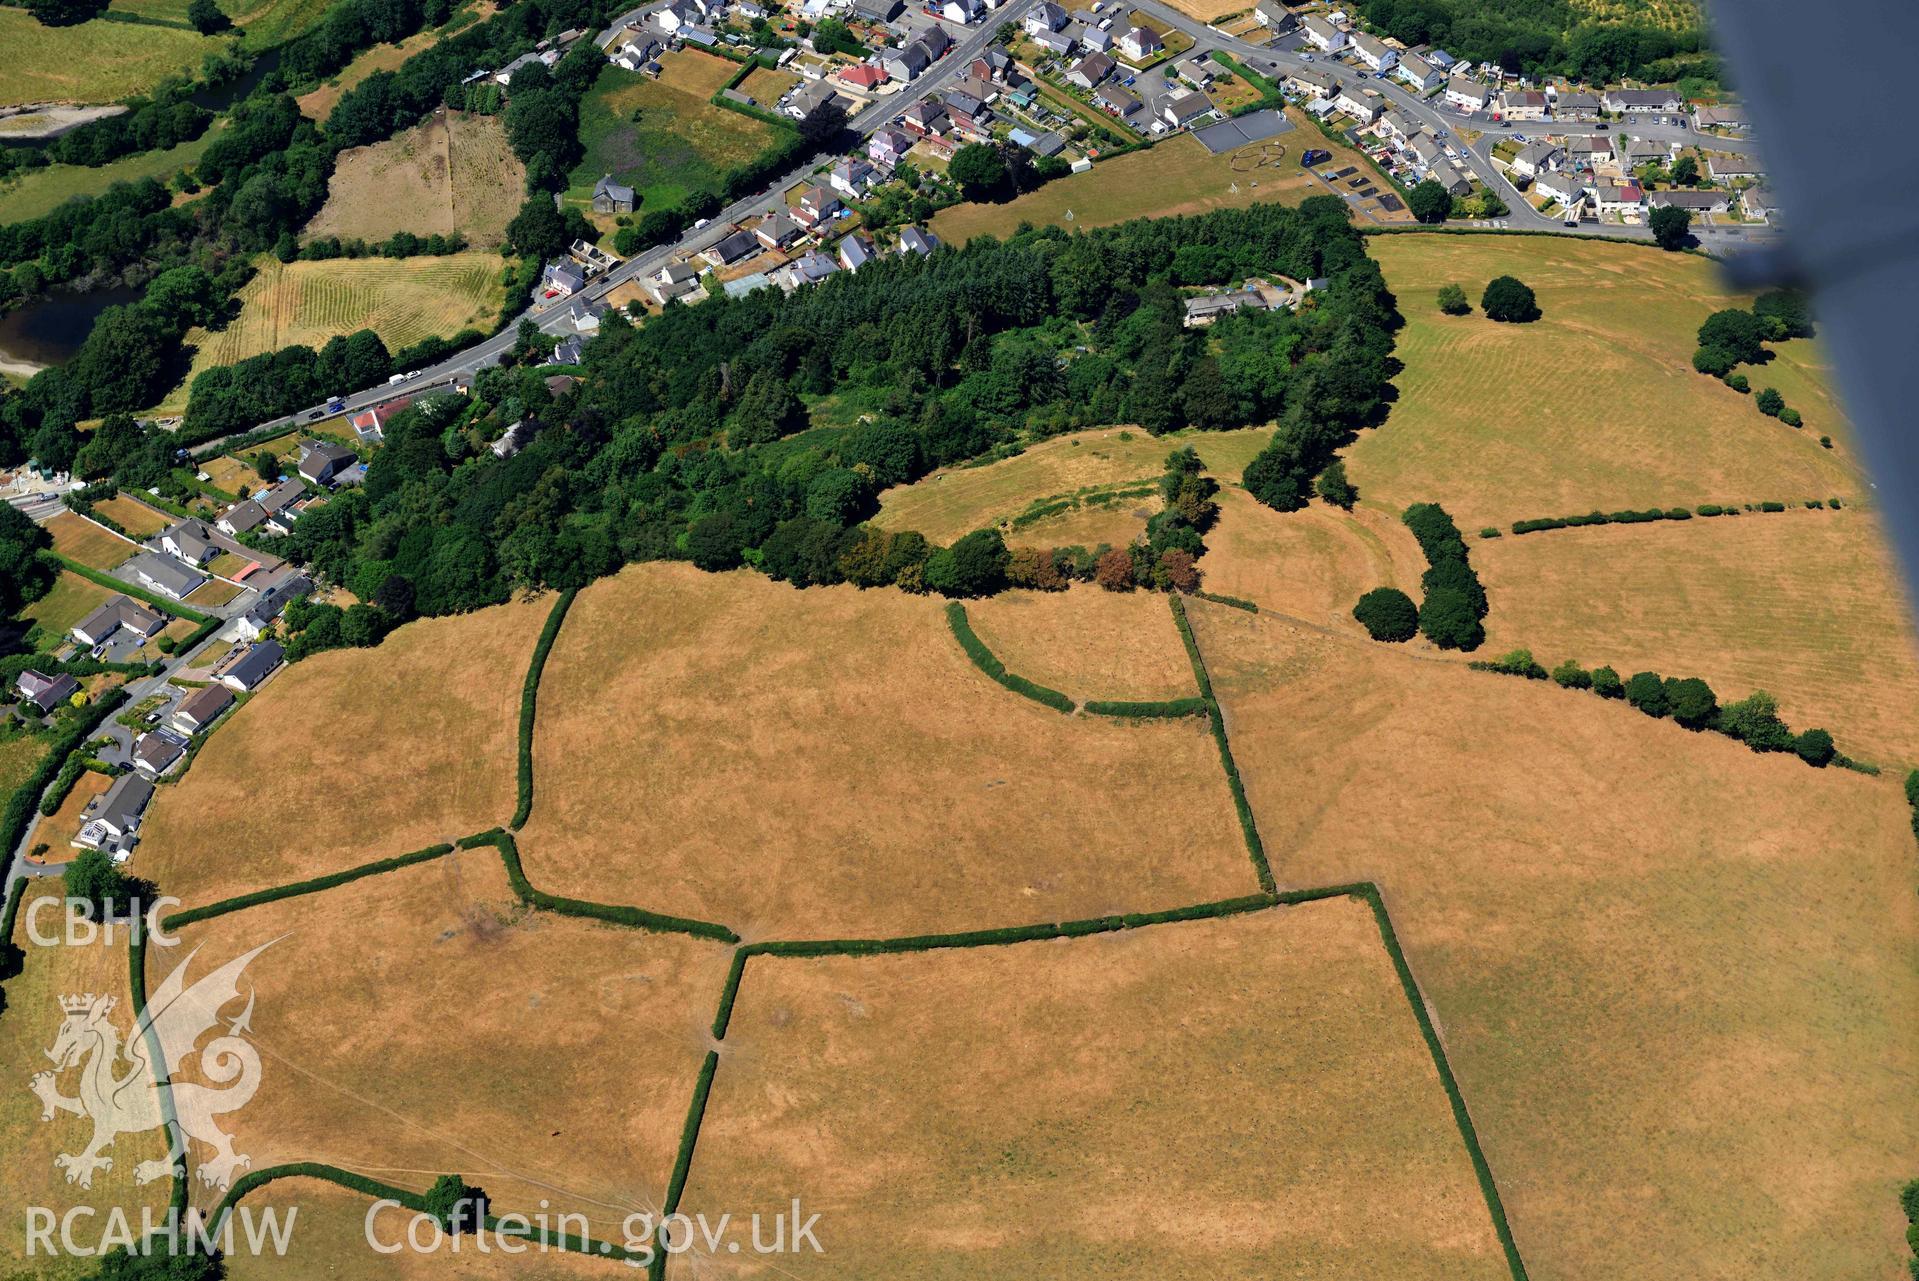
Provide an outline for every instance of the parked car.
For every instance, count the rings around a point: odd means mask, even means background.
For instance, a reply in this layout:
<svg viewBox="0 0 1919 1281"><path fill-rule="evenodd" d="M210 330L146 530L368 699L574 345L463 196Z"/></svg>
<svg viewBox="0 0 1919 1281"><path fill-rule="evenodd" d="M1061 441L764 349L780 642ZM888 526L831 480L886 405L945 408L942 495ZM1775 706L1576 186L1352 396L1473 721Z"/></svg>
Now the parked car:
<svg viewBox="0 0 1919 1281"><path fill-rule="evenodd" d="M323 418L327 411L324 409L314 409L307 414L307 421L314 421Z"/></svg>

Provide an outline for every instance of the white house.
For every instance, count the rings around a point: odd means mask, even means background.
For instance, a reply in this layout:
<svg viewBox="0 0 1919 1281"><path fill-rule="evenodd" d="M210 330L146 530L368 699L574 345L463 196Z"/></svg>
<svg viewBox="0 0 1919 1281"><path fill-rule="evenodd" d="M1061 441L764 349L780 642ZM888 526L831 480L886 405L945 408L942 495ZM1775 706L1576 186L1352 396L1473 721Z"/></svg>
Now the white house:
<svg viewBox="0 0 1919 1281"><path fill-rule="evenodd" d="M1399 56L1393 71L1395 77L1422 92L1428 92L1445 81L1445 73L1419 54L1406 53Z"/></svg>
<svg viewBox="0 0 1919 1281"><path fill-rule="evenodd" d="M1645 211L1645 197L1643 191L1636 183L1614 184L1599 184L1596 190L1596 203L1600 213L1629 214L1639 214Z"/></svg>
<svg viewBox="0 0 1919 1281"><path fill-rule="evenodd" d="M1378 119L1383 109L1382 100L1376 92L1355 87L1343 87L1334 99L1335 108L1368 125Z"/></svg>
<svg viewBox="0 0 1919 1281"><path fill-rule="evenodd" d="M1322 52L1335 53L1346 48L1349 42L1346 32L1337 27L1325 18L1318 15L1309 15L1301 21L1301 29L1307 41Z"/></svg>
<svg viewBox="0 0 1919 1281"><path fill-rule="evenodd" d="M1395 68L1399 60L1399 53L1377 38L1363 32L1354 34L1351 38L1351 48L1354 55L1371 70L1382 73L1388 72Z"/></svg>
<svg viewBox="0 0 1919 1281"><path fill-rule="evenodd" d="M1068 21L1066 12L1058 5L1048 0L1043 0L1023 19L1023 27L1028 35L1036 35L1041 31L1053 32L1062 29Z"/></svg>
<svg viewBox="0 0 1919 1281"><path fill-rule="evenodd" d="M1136 26L1130 28L1117 39L1116 44L1124 56L1136 62L1153 57L1165 50L1164 42L1155 31Z"/></svg>
<svg viewBox="0 0 1919 1281"><path fill-rule="evenodd" d="M1569 206L1583 197L1586 189L1586 179L1579 174L1571 171L1548 171L1541 173L1535 180L1533 189L1556 200L1563 205Z"/></svg>
<svg viewBox="0 0 1919 1281"><path fill-rule="evenodd" d="M1475 112L1485 110L1490 101L1492 90L1487 86L1460 76L1453 76L1446 83L1445 100L1448 105L1462 110Z"/></svg>
<svg viewBox="0 0 1919 1281"><path fill-rule="evenodd" d="M1529 178L1536 178L1543 173L1559 168L1565 161L1565 153L1555 146L1544 142L1533 142L1522 148L1510 163L1514 172Z"/></svg>

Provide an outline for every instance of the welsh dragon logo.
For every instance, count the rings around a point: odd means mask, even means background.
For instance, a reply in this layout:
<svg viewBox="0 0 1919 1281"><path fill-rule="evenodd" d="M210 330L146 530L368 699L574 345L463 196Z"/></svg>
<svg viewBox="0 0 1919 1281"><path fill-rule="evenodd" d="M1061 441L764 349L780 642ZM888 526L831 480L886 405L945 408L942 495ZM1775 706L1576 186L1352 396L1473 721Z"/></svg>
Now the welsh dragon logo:
<svg viewBox="0 0 1919 1281"><path fill-rule="evenodd" d="M269 941L187 985L185 974L198 948L186 956L151 994L125 1041L111 1016L119 1001L114 996L72 995L59 999L65 1019L47 1056L56 1067L33 1075L29 1086L43 1104L42 1120L51 1122L61 1111L92 1120L94 1134L83 1151L54 1157L68 1182L89 1188L95 1171L112 1169L112 1158L104 1154L118 1136L167 1127L170 1148L166 1158L139 1162L134 1175L140 1184L175 1174L183 1167L188 1137L213 1150L213 1156L197 1165L198 1178L210 1186L228 1188L235 1171L250 1164L250 1159L234 1150L232 1137L217 1126L215 1118L243 1107L256 1093L262 1072L259 1054L242 1034L248 1031L254 996L249 989L245 1007L202 1047L199 1039L219 1024L221 1011L241 996L237 981L250 962L273 943ZM164 1109L157 1083L167 1079L172 1065L185 1064L197 1052L201 1073L210 1083L171 1081L171 1116ZM59 1076L78 1068L77 1096L61 1094Z"/></svg>

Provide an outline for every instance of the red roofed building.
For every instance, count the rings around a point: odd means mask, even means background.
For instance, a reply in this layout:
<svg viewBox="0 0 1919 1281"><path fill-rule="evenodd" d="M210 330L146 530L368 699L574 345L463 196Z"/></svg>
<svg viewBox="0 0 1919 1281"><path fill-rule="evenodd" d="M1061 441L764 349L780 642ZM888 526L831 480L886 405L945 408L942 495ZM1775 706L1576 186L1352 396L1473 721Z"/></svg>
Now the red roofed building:
<svg viewBox="0 0 1919 1281"><path fill-rule="evenodd" d="M838 79L852 87L865 90L871 90L891 79L889 73L881 66L871 63L863 63L856 66L845 69L838 73Z"/></svg>

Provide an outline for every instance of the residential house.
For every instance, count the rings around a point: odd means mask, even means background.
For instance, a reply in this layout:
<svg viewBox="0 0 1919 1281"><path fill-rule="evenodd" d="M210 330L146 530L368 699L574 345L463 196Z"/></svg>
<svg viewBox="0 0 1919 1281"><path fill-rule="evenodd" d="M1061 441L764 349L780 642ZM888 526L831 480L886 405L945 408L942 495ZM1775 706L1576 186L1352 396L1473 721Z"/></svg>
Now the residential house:
<svg viewBox="0 0 1919 1281"><path fill-rule="evenodd" d="M143 643L158 634L167 624L167 617L123 595L115 595L70 630L76 641L89 647L100 644L123 631Z"/></svg>
<svg viewBox="0 0 1919 1281"><path fill-rule="evenodd" d="M723 267L743 260L760 252L763 246L754 232L737 228L701 254L702 258L712 266Z"/></svg>
<svg viewBox="0 0 1919 1281"><path fill-rule="evenodd" d="M1600 164L1609 163L1616 157L1611 137L1603 135L1579 135L1569 136L1566 141L1566 151L1573 164L1589 168Z"/></svg>
<svg viewBox="0 0 1919 1281"><path fill-rule="evenodd" d="M843 84L856 90L870 93L889 80L890 76L881 64L868 62L842 69L836 73L836 78Z"/></svg>
<svg viewBox="0 0 1919 1281"><path fill-rule="evenodd" d="M1606 111L1617 114L1643 112L1682 112L1685 106L1684 99L1676 90L1666 89L1637 90L1619 88L1606 90L1601 97L1601 104Z"/></svg>
<svg viewBox="0 0 1919 1281"><path fill-rule="evenodd" d="M1045 158L1057 155L1064 150L1066 143L1064 137L1056 131L1050 130L1033 137L1027 142L1023 144L1038 157Z"/></svg>
<svg viewBox="0 0 1919 1281"><path fill-rule="evenodd" d="M1490 103L1492 91L1489 87L1478 82L1456 75L1447 80L1445 95L1447 105L1469 112L1484 111Z"/></svg>
<svg viewBox="0 0 1919 1281"><path fill-rule="evenodd" d="M1378 118L1383 110L1383 100L1377 91L1350 86L1342 88L1334 98L1334 104L1337 109L1351 116L1363 124L1370 124Z"/></svg>
<svg viewBox="0 0 1919 1281"><path fill-rule="evenodd" d="M901 0L853 0L852 12L856 17L874 24L886 24L898 17L905 7Z"/></svg>
<svg viewBox="0 0 1919 1281"><path fill-rule="evenodd" d="M1093 93L1094 102L1109 114L1123 121L1128 120L1142 109L1142 101L1116 82L1109 82L1099 86Z"/></svg>
<svg viewBox="0 0 1919 1281"><path fill-rule="evenodd" d="M1384 112L1377 123L1381 135L1402 143L1421 131L1421 126L1396 109L1389 109Z"/></svg>
<svg viewBox="0 0 1919 1281"><path fill-rule="evenodd" d="M1021 23L1027 35L1037 35L1040 31L1055 32L1064 28L1068 20L1066 11L1050 0L1044 0L1029 12Z"/></svg>
<svg viewBox="0 0 1919 1281"><path fill-rule="evenodd" d="M292 574L264 590L251 608L236 624L236 630L240 638L249 641L257 641L289 603L309 593L312 589L312 581L303 574Z"/></svg>
<svg viewBox="0 0 1919 1281"><path fill-rule="evenodd" d="M595 213L613 215L633 212L636 203L634 187L614 182L610 175L603 175L594 188L592 194L592 208Z"/></svg>
<svg viewBox="0 0 1919 1281"><path fill-rule="evenodd" d="M1400 55L1393 72L1395 77L1422 92L1428 92L1446 81L1444 73L1423 56L1408 52Z"/></svg>
<svg viewBox="0 0 1919 1281"><path fill-rule="evenodd" d="M1586 190L1588 180L1582 175L1572 170L1544 171L1534 180L1534 190L1551 197L1563 205L1570 206L1582 198Z"/></svg>
<svg viewBox="0 0 1919 1281"><path fill-rule="evenodd" d="M653 19L661 29L669 34L681 34L701 22L705 15L703 8L688 0L673 0L654 12Z"/></svg>
<svg viewBox="0 0 1919 1281"><path fill-rule="evenodd" d="M1427 166L1426 179L1439 183L1450 194L1457 196L1468 194L1471 189L1471 181L1448 160L1443 158L1436 158Z"/></svg>
<svg viewBox="0 0 1919 1281"><path fill-rule="evenodd" d="M830 108L836 107L843 112L848 109L848 104L827 81L821 80L806 85L789 95L783 108L786 115L803 123L811 121Z"/></svg>
<svg viewBox="0 0 1919 1281"><path fill-rule="evenodd" d="M932 60L925 47L916 41L899 48L883 51L881 55L882 65L892 80L909 82L915 79L927 69Z"/></svg>
<svg viewBox="0 0 1919 1281"><path fill-rule="evenodd" d="M1692 115L1694 127L1698 129L1721 128L1733 131L1744 131L1748 126L1748 119L1742 107L1734 105L1709 106L1703 105L1694 108Z"/></svg>
<svg viewBox="0 0 1919 1281"><path fill-rule="evenodd" d="M1091 26L1075 23L1067 28L1063 33L1071 40L1074 46L1083 48L1090 52L1111 52L1114 42L1108 31L1096 25Z"/></svg>
<svg viewBox="0 0 1919 1281"><path fill-rule="evenodd" d="M1506 121L1525 122L1545 120L1548 116L1549 100L1543 92L1526 89L1508 89L1502 91L1499 97L1499 111Z"/></svg>
<svg viewBox="0 0 1919 1281"><path fill-rule="evenodd" d="M1771 221L1778 211L1773 194L1769 189L1759 186L1747 187L1738 194L1742 211L1745 216L1767 222Z"/></svg>
<svg viewBox="0 0 1919 1281"><path fill-rule="evenodd" d="M1429 131L1421 130L1410 137L1407 141L1406 147L1413 155L1418 168L1425 169L1446 158L1447 151L1445 145Z"/></svg>
<svg viewBox="0 0 1919 1281"><path fill-rule="evenodd" d="M977 141L984 141L990 138L990 128L994 116L980 99L962 91L954 90L944 95L942 101L955 128Z"/></svg>
<svg viewBox="0 0 1919 1281"><path fill-rule="evenodd" d="M375 444L383 442L383 424L377 408L370 408L351 416L349 421L355 432L358 439L364 444Z"/></svg>
<svg viewBox="0 0 1919 1281"><path fill-rule="evenodd" d="M1249 288L1224 292L1204 294L1186 299L1184 305L1184 327L1192 328L1209 326L1222 316L1234 314L1243 309L1262 310L1268 307L1266 299L1255 290Z"/></svg>
<svg viewBox="0 0 1919 1281"><path fill-rule="evenodd" d="M874 258L874 248L871 242L856 234L852 234L843 238L838 247L837 255L840 266L846 270L854 272Z"/></svg>
<svg viewBox="0 0 1919 1281"><path fill-rule="evenodd" d="M799 239L803 233L801 228L786 212L777 212L762 220L754 229L754 235L766 249L782 249Z"/></svg>
<svg viewBox="0 0 1919 1281"><path fill-rule="evenodd" d="M135 740L132 753L133 763L140 774L149 779L163 777L173 772L185 757L185 748L172 737L158 733L142 733Z"/></svg>
<svg viewBox="0 0 1919 1281"><path fill-rule="evenodd" d="M903 256L910 254L929 255L940 246L941 241L932 233L911 224L902 229L899 235L897 252Z"/></svg>
<svg viewBox="0 0 1919 1281"><path fill-rule="evenodd" d="M264 525L267 520L267 513L254 500L247 499L233 505L217 519L216 528L229 535L234 536L249 532Z"/></svg>
<svg viewBox="0 0 1919 1281"><path fill-rule="evenodd" d="M147 552L136 557L124 567L145 587L175 600L184 599L208 581L208 576L188 567L177 560Z"/></svg>
<svg viewBox="0 0 1919 1281"><path fill-rule="evenodd" d="M1724 153L1711 153L1708 158L1707 171L1715 181L1728 181L1738 179L1755 179L1761 176L1763 171L1757 162L1746 156Z"/></svg>
<svg viewBox="0 0 1919 1281"><path fill-rule="evenodd" d="M856 157L844 157L835 164L830 172L829 181L834 190L847 200L858 200L878 181L878 172L870 161Z"/></svg>
<svg viewBox="0 0 1919 1281"><path fill-rule="evenodd" d="M1159 101L1158 118L1171 129L1187 128L1198 120L1214 112L1214 105L1206 95L1194 90L1189 89L1163 95Z"/></svg>
<svg viewBox="0 0 1919 1281"><path fill-rule="evenodd" d="M1729 209L1733 193L1726 190L1699 189L1695 190L1670 190L1647 193L1645 202L1649 210L1667 206L1685 209L1694 213L1726 213Z"/></svg>
<svg viewBox="0 0 1919 1281"><path fill-rule="evenodd" d="M1554 99L1553 112L1555 118L1562 121L1580 122L1597 120L1601 114L1602 104L1596 95L1582 91L1560 91Z"/></svg>
<svg viewBox="0 0 1919 1281"><path fill-rule="evenodd" d="M1165 43L1156 31L1135 25L1119 36L1115 43L1123 56L1136 63L1156 57L1165 52Z"/></svg>
<svg viewBox="0 0 1919 1281"><path fill-rule="evenodd" d="M1259 0L1254 9L1255 16L1262 26L1275 37L1288 34L1299 26L1298 17L1279 0Z"/></svg>
<svg viewBox="0 0 1919 1281"><path fill-rule="evenodd" d="M299 475L314 485L328 486L338 475L357 462L357 456L352 450L337 444L321 441L303 442L298 469Z"/></svg>
<svg viewBox="0 0 1919 1281"><path fill-rule="evenodd" d="M537 419L528 418L515 421L507 426L500 436L489 445L490 452L497 458L506 459L517 455L537 434L541 425Z"/></svg>
<svg viewBox="0 0 1919 1281"><path fill-rule="evenodd" d="M969 25L979 19L985 11L979 0L945 0L940 12L944 19L960 25Z"/></svg>
<svg viewBox="0 0 1919 1281"><path fill-rule="evenodd" d="M1626 160L1629 167L1644 164L1665 164L1674 158L1677 148L1676 144L1650 139L1633 138L1626 143Z"/></svg>
<svg viewBox="0 0 1919 1281"><path fill-rule="evenodd" d="M1207 58L1196 55L1184 59L1176 64L1174 71L1178 78L1195 89L1203 90L1217 78L1217 67Z"/></svg>
<svg viewBox="0 0 1919 1281"><path fill-rule="evenodd" d="M1328 98L1339 89L1339 80L1328 72L1306 68L1290 72L1282 83L1282 87L1299 96L1315 100Z"/></svg>
<svg viewBox="0 0 1919 1281"><path fill-rule="evenodd" d="M50 677L32 669L26 669L15 679L14 688L22 699L48 711L66 703L80 688L76 679L65 673L58 673Z"/></svg>
<svg viewBox="0 0 1919 1281"><path fill-rule="evenodd" d="M995 101L1000 95L999 87L989 78L973 74L970 69L968 73L960 78L953 86L954 91L972 98L983 104L989 104ZM977 66L979 60L974 60Z"/></svg>
<svg viewBox="0 0 1919 1281"><path fill-rule="evenodd" d="M1066 78L1071 84L1090 92L1112 74L1115 66L1114 59L1107 54L1095 52L1084 57L1067 72Z"/></svg>
<svg viewBox="0 0 1919 1281"><path fill-rule="evenodd" d="M579 365L583 358L583 340L577 336L569 336L562 339L555 347L549 363L556 365Z"/></svg>
<svg viewBox="0 0 1919 1281"><path fill-rule="evenodd" d="M289 533L305 507L305 485L297 476L282 481L255 496L253 500L261 506L268 518L266 527L271 534L282 535Z"/></svg>
<svg viewBox="0 0 1919 1281"><path fill-rule="evenodd" d="M275 670L284 663L285 650L277 641L261 640L251 645L237 656L227 659L216 673L219 681L236 692L247 692L256 688Z"/></svg>
<svg viewBox="0 0 1919 1281"><path fill-rule="evenodd" d="M215 682L195 691L184 698L175 708L171 720L174 727L189 735L195 734L206 728L230 707L235 701L233 693L222 684Z"/></svg>
<svg viewBox="0 0 1919 1281"><path fill-rule="evenodd" d="M1300 26L1306 40L1321 52L1335 53L1345 49L1349 43L1347 33L1322 16L1315 14L1301 19Z"/></svg>
<svg viewBox="0 0 1919 1281"><path fill-rule="evenodd" d="M216 557L223 550L213 541L213 533L204 522L196 520L183 520L164 530L158 537L159 549L176 558L197 567L202 566Z"/></svg>
<svg viewBox="0 0 1919 1281"><path fill-rule="evenodd" d="M668 302L699 291L699 272L685 260L667 263L647 278L642 285L643 290L659 305L663 306Z"/></svg>
<svg viewBox="0 0 1919 1281"><path fill-rule="evenodd" d="M1546 171L1559 168L1565 161L1565 152L1553 144L1541 141L1527 144L1514 156L1510 167L1514 172L1526 177L1535 178Z"/></svg>
<svg viewBox="0 0 1919 1281"><path fill-rule="evenodd" d="M816 283L841 270L838 264L834 259L810 248L805 254L774 273L775 282L785 291L789 293L801 285Z"/></svg>
<svg viewBox="0 0 1919 1281"><path fill-rule="evenodd" d="M83 826L71 842L74 847L98 850L112 855L116 861L123 861L137 840L141 817L153 795L153 782L137 772L119 776L106 791L89 802L82 814Z"/></svg>
<svg viewBox="0 0 1919 1281"><path fill-rule="evenodd" d="M952 123L944 103L938 100L922 100L907 108L900 117L906 129L923 137L938 137L950 132Z"/></svg>
<svg viewBox="0 0 1919 1281"><path fill-rule="evenodd" d="M1377 38L1362 32L1352 34L1350 41L1351 51L1358 60L1374 72L1385 73L1392 71L1400 60L1398 52Z"/></svg>
<svg viewBox="0 0 1919 1281"><path fill-rule="evenodd" d="M936 62L951 48L953 41L944 29L935 25L929 25L915 37L915 41L925 49L931 61Z"/></svg>
<svg viewBox="0 0 1919 1281"><path fill-rule="evenodd" d="M1016 72L1016 64L1004 50L995 45L973 60L968 69L969 77L999 84L1007 84Z"/></svg>
<svg viewBox="0 0 1919 1281"><path fill-rule="evenodd" d="M1635 183L1614 184L1604 183L1598 185L1595 190L1596 205L1600 213L1639 214L1645 211L1645 196L1641 187Z"/></svg>
<svg viewBox="0 0 1919 1281"><path fill-rule="evenodd" d="M548 263L543 272L540 289L543 295L549 297L567 297L584 287L586 279L583 269L569 259Z"/></svg>
<svg viewBox="0 0 1919 1281"><path fill-rule="evenodd" d="M898 129L887 127L875 131L868 139L867 153L870 161L889 174L914 143L914 139Z"/></svg>
<svg viewBox="0 0 1919 1281"><path fill-rule="evenodd" d="M843 207L835 194L823 187L815 185L804 190L791 210L792 217L803 226L811 230L831 221L842 211Z"/></svg>

